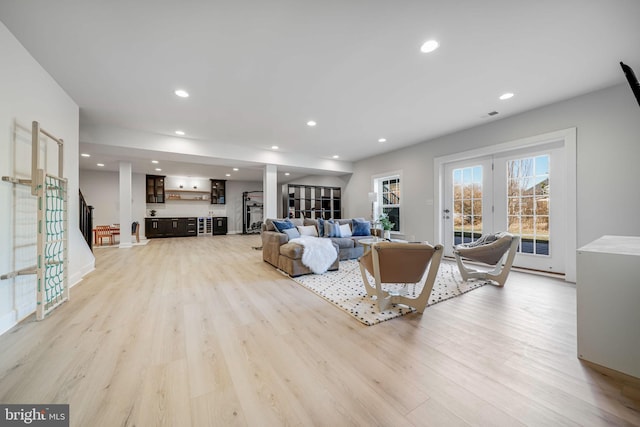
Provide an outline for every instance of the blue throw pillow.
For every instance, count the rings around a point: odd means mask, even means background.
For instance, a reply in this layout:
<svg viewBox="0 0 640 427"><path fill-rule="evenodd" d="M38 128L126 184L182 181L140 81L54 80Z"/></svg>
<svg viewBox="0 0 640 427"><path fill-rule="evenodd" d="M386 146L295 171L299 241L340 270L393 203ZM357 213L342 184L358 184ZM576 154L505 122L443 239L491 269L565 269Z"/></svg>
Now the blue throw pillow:
<svg viewBox="0 0 640 427"><path fill-rule="evenodd" d="M291 228L283 230L284 234L286 234L287 235L289 239L299 238L300 237L300 233L297 228Z"/></svg>
<svg viewBox="0 0 640 427"><path fill-rule="evenodd" d="M324 219L320 218L317 218L318 230L318 235L319 237L323 237L324 235Z"/></svg>
<svg viewBox="0 0 640 427"><path fill-rule="evenodd" d="M352 219L352 236L370 236L371 223L369 221L357 219Z"/></svg>
<svg viewBox="0 0 640 427"><path fill-rule="evenodd" d="M285 219L281 221L279 220L273 220L274 227L280 232L283 233L285 229L296 228L296 227L289 219Z"/></svg>
<svg viewBox="0 0 640 427"><path fill-rule="evenodd" d="M324 221L324 237L341 237L340 231L339 224L337 221L331 220L328 220Z"/></svg>
<svg viewBox="0 0 640 427"><path fill-rule="evenodd" d="M334 222L331 226L331 237L342 237L340 229L340 225L338 222Z"/></svg>

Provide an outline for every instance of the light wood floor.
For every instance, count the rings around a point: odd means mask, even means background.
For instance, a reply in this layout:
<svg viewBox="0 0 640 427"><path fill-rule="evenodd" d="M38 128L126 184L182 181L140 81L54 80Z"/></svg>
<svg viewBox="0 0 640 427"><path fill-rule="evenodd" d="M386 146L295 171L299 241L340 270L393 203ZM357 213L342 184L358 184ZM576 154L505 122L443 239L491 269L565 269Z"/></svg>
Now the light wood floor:
<svg viewBox="0 0 640 427"><path fill-rule="evenodd" d="M72 298L41 323L30 318L0 337L0 403L69 403L72 426L208 426L354 425L371 426L573 426L640 425L640 396L620 383L581 364L576 356L576 329L575 286L558 281L514 272L504 288L488 286L427 309L423 315L408 315L369 328L262 262L258 236L218 236L214 237L159 239L132 249L96 248L97 269L71 290Z"/></svg>

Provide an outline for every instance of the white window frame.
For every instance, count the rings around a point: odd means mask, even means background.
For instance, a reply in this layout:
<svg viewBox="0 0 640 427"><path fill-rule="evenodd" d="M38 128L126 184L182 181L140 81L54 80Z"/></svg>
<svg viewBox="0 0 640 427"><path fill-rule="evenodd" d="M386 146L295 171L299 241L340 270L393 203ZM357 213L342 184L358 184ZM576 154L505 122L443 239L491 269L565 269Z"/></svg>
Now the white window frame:
<svg viewBox="0 0 640 427"><path fill-rule="evenodd" d="M397 207L399 211L400 224L399 225L399 230L392 230L391 234L403 234L404 215L403 214L402 204L404 191L403 188L403 179L401 170L397 170L371 176L371 190L377 194L377 198L373 205L373 220L376 221L382 213L383 207ZM382 186L382 182L391 179L399 179L400 195L399 204L387 205L383 205Z"/></svg>

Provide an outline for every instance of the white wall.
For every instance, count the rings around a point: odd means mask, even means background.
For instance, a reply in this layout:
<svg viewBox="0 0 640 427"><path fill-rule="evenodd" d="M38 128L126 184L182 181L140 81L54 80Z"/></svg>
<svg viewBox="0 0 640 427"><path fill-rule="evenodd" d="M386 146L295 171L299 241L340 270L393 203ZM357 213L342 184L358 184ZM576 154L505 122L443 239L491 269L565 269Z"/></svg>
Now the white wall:
<svg viewBox="0 0 640 427"><path fill-rule="evenodd" d="M228 217L228 230L229 234L242 233L242 192L262 190L262 182L232 181L226 181L226 205L212 205L209 200L196 201L178 200L168 200L162 204L147 204L145 198L145 174L133 174L132 186L133 196L132 219L141 223L140 237L145 236L144 221L145 217L149 217L151 209L157 210L156 217L192 217L217 216ZM80 187L88 204L94 206L93 225L119 223L119 174L115 172L80 170ZM199 189L210 190L210 179L194 178L187 181L181 177L166 176L165 181L165 193L171 193L171 189L178 189L181 182L187 188L191 189L195 184Z"/></svg>
<svg viewBox="0 0 640 427"><path fill-rule="evenodd" d="M115 172L80 170L79 177L80 188L88 205L93 206L93 226L100 225L116 224L120 223L119 177L119 173ZM132 197L133 201L132 210L132 221L136 221L141 224L140 235L144 237L144 219L146 215L145 198L145 174L132 174Z"/></svg>
<svg viewBox="0 0 640 427"><path fill-rule="evenodd" d="M470 129L448 135L397 151L356 162L353 175L347 188L349 194L344 203L347 216L365 216L371 208L365 196L370 189L371 176L394 170L403 170L402 197L403 222L406 233L414 234L417 239L435 241L434 218L434 207L427 202L434 199L434 157L442 156L573 127L577 129L577 248L605 234L622 235L640 235L640 223L637 219L637 213L640 209L640 192L637 188L640 181L640 110L627 84L625 83Z"/></svg>
<svg viewBox="0 0 640 427"><path fill-rule="evenodd" d="M0 157L0 175L27 177L30 173L30 147L31 121L38 121L44 129L64 141L64 176L68 178L69 282L73 284L94 267L94 259L79 230L78 223L78 150L79 108L74 102L26 51L1 22L0 25L0 51L3 55L0 70L0 145L3 153ZM36 255L35 248L36 232L35 199L26 188L0 181L0 275L34 265ZM35 310L36 303L35 288L35 276L24 276L0 281L0 334ZM52 165L56 160L50 148L46 165Z"/></svg>

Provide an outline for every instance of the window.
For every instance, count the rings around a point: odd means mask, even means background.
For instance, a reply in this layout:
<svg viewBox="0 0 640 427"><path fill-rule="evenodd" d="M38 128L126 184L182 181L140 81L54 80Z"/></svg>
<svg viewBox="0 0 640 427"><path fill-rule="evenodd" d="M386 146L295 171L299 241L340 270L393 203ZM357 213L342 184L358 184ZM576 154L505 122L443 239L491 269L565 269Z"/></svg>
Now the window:
<svg viewBox="0 0 640 427"><path fill-rule="evenodd" d="M381 214L387 214L390 220L394 225L391 231L400 231L401 220L400 209L401 205L400 200L401 187L400 186L400 174L390 176L386 176L374 179L374 186L378 195L377 202L377 206L375 218L377 219Z"/></svg>

